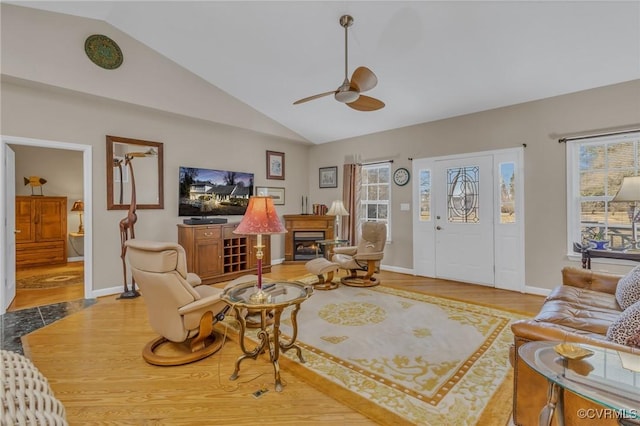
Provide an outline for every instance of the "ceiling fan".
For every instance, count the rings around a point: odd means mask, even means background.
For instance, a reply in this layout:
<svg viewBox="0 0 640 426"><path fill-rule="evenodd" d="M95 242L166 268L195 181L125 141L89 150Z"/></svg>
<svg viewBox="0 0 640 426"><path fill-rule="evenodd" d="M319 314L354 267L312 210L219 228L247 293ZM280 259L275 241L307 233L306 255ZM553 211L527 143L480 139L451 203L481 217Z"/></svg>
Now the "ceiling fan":
<svg viewBox="0 0 640 426"><path fill-rule="evenodd" d="M360 93L373 89L377 84L377 76L369 69L362 66L357 68L349 81L348 76L348 28L353 24L354 20L352 16L348 15L344 15L340 18L339 23L345 30L345 78L342 84L335 90L318 94L298 100L292 104L296 105L333 94L336 100L356 110L363 111L374 111L383 108L385 105L383 101L364 95Z"/></svg>

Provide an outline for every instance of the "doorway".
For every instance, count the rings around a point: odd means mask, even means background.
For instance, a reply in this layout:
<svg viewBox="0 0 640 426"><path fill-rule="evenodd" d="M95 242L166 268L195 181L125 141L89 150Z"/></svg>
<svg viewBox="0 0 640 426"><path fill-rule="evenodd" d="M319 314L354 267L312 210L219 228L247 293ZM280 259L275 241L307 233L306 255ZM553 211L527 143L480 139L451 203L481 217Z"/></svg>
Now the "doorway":
<svg viewBox="0 0 640 426"><path fill-rule="evenodd" d="M92 178L92 146L61 142L9 136L2 136L2 150L0 150L2 164L6 165L8 169L15 166L11 146L24 146L81 152L82 156L82 198L84 202L83 222L84 226L84 258L82 272L84 285L81 290L81 298L92 298L92 222L91 218L92 204L91 196ZM15 253L15 228L14 219L15 197L9 189L16 187L15 174L3 173L0 177L0 188L2 192L0 199L0 217L4 225L0 229L0 244L3 248L4 254L0 263L0 283L2 283L0 294L0 314L4 313L16 296L15 281L16 274ZM6 162L11 162L10 167Z"/></svg>
<svg viewBox="0 0 640 426"><path fill-rule="evenodd" d="M433 158L413 159L413 181L414 271L417 275L447 279L524 292L524 217L522 148L509 149Z"/></svg>

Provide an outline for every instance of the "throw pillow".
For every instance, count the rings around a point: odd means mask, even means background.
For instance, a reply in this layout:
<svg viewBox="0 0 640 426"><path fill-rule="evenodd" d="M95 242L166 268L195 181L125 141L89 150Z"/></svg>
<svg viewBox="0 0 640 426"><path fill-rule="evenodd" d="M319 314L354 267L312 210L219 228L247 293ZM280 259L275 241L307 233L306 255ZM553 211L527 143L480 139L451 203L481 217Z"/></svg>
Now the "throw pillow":
<svg viewBox="0 0 640 426"><path fill-rule="evenodd" d="M627 339L627 343L626 341L627 346L635 347L636 348L640 348L640 331L639 331Z"/></svg>
<svg viewBox="0 0 640 426"><path fill-rule="evenodd" d="M624 345L628 345L628 341L640 333L640 300L628 308L624 310L617 320L609 326L606 336L607 339L616 343Z"/></svg>
<svg viewBox="0 0 640 426"><path fill-rule="evenodd" d="M619 280L618 284L617 284L615 296L618 303L623 310L625 310L640 299L640 265L638 265L627 274Z"/></svg>

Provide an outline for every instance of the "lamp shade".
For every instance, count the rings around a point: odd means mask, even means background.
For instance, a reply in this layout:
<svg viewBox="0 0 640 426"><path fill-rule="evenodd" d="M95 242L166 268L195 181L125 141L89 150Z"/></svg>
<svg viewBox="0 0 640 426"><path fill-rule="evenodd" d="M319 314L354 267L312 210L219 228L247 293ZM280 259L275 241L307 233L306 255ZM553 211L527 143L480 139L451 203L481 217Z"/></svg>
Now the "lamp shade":
<svg viewBox="0 0 640 426"><path fill-rule="evenodd" d="M286 233L287 231L280 220L278 216L271 197L265 196L253 196L250 197L248 206L243 218L240 223L233 232L237 234L253 235L264 234L271 234Z"/></svg>
<svg viewBox="0 0 640 426"><path fill-rule="evenodd" d="M348 216L349 214L341 200L334 200L330 208L327 213L327 215L336 216Z"/></svg>
<svg viewBox="0 0 640 426"><path fill-rule="evenodd" d="M79 200L75 201L72 207L71 211L76 212L83 212L84 210L84 205L83 201Z"/></svg>
<svg viewBox="0 0 640 426"><path fill-rule="evenodd" d="M611 201L615 202L620 201L624 202L625 201L629 202L640 201L640 176L628 176L624 177L620 188L618 192Z"/></svg>

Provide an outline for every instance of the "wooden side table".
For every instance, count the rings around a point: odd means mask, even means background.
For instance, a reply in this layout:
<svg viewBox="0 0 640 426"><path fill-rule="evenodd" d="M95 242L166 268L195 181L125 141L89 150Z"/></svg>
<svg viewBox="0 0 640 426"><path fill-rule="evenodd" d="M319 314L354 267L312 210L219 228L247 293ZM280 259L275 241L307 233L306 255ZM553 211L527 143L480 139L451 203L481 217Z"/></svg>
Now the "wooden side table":
<svg viewBox="0 0 640 426"><path fill-rule="evenodd" d="M295 344L298 329L297 316L301 303L311 296L314 288L298 282L274 282L263 284L263 290L269 295L267 301L263 303L252 303L250 297L255 291L255 281L248 281L225 289L220 297L233 308L240 325L239 342L243 354L235 361L235 369L229 380L236 380L239 375L240 365L242 361L248 358L256 359L264 350L268 349L270 360L274 366L275 390L281 392L283 388L280 376L279 362L280 352L285 352L291 349L295 349L300 362L305 363L300 347ZM246 347L244 338L247 327L246 318L241 314L244 309L260 313L260 330L257 334L259 341L252 350ZM284 340L281 335L280 328L281 317L284 309L293 306L290 316L292 327L292 335L289 341ZM269 313L273 313L273 318L268 320Z"/></svg>

